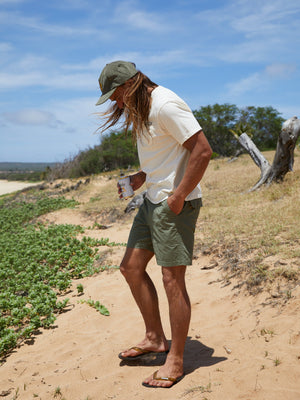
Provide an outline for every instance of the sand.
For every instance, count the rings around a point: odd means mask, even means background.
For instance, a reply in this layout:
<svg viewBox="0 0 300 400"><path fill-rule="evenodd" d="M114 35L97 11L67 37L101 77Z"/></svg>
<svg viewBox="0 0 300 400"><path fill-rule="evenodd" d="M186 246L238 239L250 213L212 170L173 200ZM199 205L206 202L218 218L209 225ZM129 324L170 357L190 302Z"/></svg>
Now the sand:
<svg viewBox="0 0 300 400"><path fill-rule="evenodd" d="M26 188L29 187L40 184L41 183L32 183L28 182L14 181L0 180L0 195L2 195L12 193Z"/></svg>
<svg viewBox="0 0 300 400"><path fill-rule="evenodd" d="M70 299L70 305L65 312L59 315L53 329L43 330L28 343L15 350L0 367L0 399L28 399L102 400L116 399L121 400L193 399L208 400L300 400L300 288L296 289L288 303L275 305L266 299L266 295L252 296L234 289L234 283L227 284L216 260L210 256L200 256L187 271L187 283L192 305L192 318L184 356L185 378L171 389L150 389L142 386L141 382L159 367L159 359L125 366L118 357L119 352L138 343L142 339L144 332L143 322L125 281L119 271L107 272L74 282L71 293L66 294ZM160 300L161 314L168 339L170 339L167 302L161 280L161 271L153 259L149 266L149 273L156 284ZM125 242L130 228L131 218L126 223L114 222L104 231L99 231L98 235L108 237L110 241ZM47 217L58 223L89 223L79 217L75 210L61 210ZM80 301L90 299L101 301L109 310L111 316L104 316ZM111 263L119 263L124 249L115 247L111 256ZM76 288L80 282L84 287L84 294L79 297Z"/></svg>

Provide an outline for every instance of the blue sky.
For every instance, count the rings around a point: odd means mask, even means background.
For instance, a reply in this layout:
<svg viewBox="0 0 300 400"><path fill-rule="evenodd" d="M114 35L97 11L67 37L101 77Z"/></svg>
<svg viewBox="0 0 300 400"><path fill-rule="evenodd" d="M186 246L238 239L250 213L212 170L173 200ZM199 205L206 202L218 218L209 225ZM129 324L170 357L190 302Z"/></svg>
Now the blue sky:
<svg viewBox="0 0 300 400"><path fill-rule="evenodd" d="M95 107L99 96L98 77L104 65L109 62L120 59L132 61L154 81L175 91L194 109L214 103L230 103L239 106L273 106L286 118L296 115L300 118L300 0L146 0L0 0L0 161L41 162L60 162L72 157L80 151L100 143L100 135L95 133L99 123L95 113L104 110L106 106Z"/></svg>

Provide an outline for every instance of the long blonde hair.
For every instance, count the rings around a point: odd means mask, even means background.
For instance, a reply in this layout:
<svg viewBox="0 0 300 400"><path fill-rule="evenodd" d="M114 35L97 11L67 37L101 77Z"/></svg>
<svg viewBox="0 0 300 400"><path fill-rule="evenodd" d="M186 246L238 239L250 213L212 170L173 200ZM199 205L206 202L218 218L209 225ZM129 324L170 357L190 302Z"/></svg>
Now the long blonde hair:
<svg viewBox="0 0 300 400"><path fill-rule="evenodd" d="M111 106L106 112L98 114L103 118L105 118L105 122L98 129L103 132L118 123L121 119L125 118L120 128L127 132L132 127L132 135L134 139L148 131L149 126L148 121L151 104L151 95L149 89L157 87L158 86L145 75L139 71L133 78L129 79L130 84L126 89L124 93L124 105L123 109L119 109L116 103Z"/></svg>

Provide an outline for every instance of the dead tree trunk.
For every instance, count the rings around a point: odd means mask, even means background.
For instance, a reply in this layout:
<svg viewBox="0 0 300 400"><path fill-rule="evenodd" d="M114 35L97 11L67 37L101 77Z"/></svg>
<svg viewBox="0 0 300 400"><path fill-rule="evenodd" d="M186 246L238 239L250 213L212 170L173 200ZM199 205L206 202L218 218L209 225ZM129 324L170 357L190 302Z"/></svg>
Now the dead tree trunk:
<svg viewBox="0 0 300 400"><path fill-rule="evenodd" d="M268 162L258 149L250 138L245 132L241 134L238 139L241 145L250 155L253 160L260 169L261 171L261 176L259 180L250 190L251 191L255 190L264 184L267 185L274 181L279 182L283 180L286 173L293 170L294 158L294 151L297 140L300 134L300 121L296 116L287 120L283 123L281 131L278 138L276 151L272 165Z"/></svg>

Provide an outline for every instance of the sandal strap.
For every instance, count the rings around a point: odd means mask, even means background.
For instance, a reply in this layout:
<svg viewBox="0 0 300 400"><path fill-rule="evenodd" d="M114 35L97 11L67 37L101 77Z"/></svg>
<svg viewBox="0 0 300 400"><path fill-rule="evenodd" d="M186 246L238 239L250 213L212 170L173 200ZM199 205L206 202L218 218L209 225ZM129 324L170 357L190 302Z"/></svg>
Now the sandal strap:
<svg viewBox="0 0 300 400"><path fill-rule="evenodd" d="M165 381L176 382L177 379L176 378L168 377L159 377L157 376L158 370L154 372L153 376L153 380L158 380Z"/></svg>
<svg viewBox="0 0 300 400"><path fill-rule="evenodd" d="M133 346L135 347L131 347L128 351L130 350L134 350L138 352L142 352L140 353L145 354L152 352L149 350L143 349L139 347Z"/></svg>

